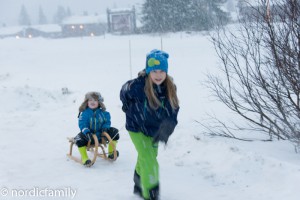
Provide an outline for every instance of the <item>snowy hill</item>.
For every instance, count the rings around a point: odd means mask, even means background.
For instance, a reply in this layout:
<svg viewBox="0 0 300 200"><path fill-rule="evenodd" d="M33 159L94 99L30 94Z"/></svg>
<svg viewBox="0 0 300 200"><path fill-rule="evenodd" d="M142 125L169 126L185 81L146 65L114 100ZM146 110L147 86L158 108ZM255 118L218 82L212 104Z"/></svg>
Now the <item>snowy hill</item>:
<svg viewBox="0 0 300 200"><path fill-rule="evenodd" d="M108 35L101 37L51 40L45 39L0 39L0 105L0 132L1 136L0 145L1 154L0 171L0 199L83 199L96 200L101 199L120 200L129 200L140 199L133 195L133 172L136 160L136 152L127 132L124 127L125 116L121 109L119 94L122 84L139 72L144 66L146 53L155 48L161 48L161 38L157 36L117 36ZM181 108L179 115L179 124L166 147L161 145L159 151L160 175L162 200L277 200L298 200L300 196L300 158L290 143L285 141L265 142L245 142L221 138L212 138L201 134L203 128L194 120L201 120L207 112L213 112L225 119L233 116L223 105L211 98L208 90L201 85L207 71L217 72L218 60L207 36L199 34L182 34L162 35L163 49L170 54L169 72L174 78L177 85ZM77 135L79 130L77 123L78 108L83 100L85 93L92 90L100 91L104 97L106 106L112 117L112 125L120 130L121 137L118 146L120 153L119 159L113 163L98 159L93 167L85 168L66 157L69 147L66 137ZM61 196L52 197L54 190L62 190ZM70 94L62 94L62 88L68 88ZM129 56L129 45L131 45L131 60ZM75 148L74 154L79 155Z"/></svg>

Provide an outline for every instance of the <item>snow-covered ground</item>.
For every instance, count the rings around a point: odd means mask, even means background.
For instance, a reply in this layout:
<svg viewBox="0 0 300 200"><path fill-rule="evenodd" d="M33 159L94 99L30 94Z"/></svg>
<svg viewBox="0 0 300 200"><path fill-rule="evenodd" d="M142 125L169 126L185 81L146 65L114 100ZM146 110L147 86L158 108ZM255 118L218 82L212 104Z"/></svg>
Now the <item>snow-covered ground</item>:
<svg viewBox="0 0 300 200"><path fill-rule="evenodd" d="M223 138L212 138L201 134L203 128L193 120L201 120L207 112L213 112L224 119L234 116L224 106L210 97L210 92L200 84L206 79L205 72L217 72L218 60L207 35L185 33L161 36L116 36L110 35L92 38L78 38L51 40L41 38L33 39L0 39L0 137L1 160L0 165L0 199L87 199L134 200L140 199L133 195L133 173L137 155L125 128L125 116L121 109L121 103L119 99L119 92L123 83L132 78L144 67L146 53L153 49L161 47L170 54L169 65L169 72L174 78L177 85L181 108L179 115L179 123L167 146L161 145L159 151L161 200L242 200L298 200L300 196L300 158L290 143L286 141L262 142L245 142ZM78 108L83 100L85 93L92 90L100 91L104 97L106 105L112 116L112 125L119 129L121 137L118 146L120 157L116 162L108 162L100 159L90 168L86 168L65 157L70 147L66 137L77 135L79 130L77 123ZM62 88L68 88L69 94L62 94ZM60 197L58 193L53 194L54 190L61 190ZM75 147L74 154L79 155Z"/></svg>

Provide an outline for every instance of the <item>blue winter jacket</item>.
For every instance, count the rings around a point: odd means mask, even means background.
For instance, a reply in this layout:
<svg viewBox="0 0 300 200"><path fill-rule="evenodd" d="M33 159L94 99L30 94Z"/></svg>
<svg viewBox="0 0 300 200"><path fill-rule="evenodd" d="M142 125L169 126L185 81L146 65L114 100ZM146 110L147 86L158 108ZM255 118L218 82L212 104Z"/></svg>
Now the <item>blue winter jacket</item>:
<svg viewBox="0 0 300 200"><path fill-rule="evenodd" d="M101 135L103 131L107 131L110 128L111 124L111 120L110 113L102 110L103 109L98 108L93 110L89 108L87 108L80 114L78 122L79 126L80 129L83 134L91 133L95 133L100 140L101 136Z"/></svg>
<svg viewBox="0 0 300 200"><path fill-rule="evenodd" d="M162 104L162 106L156 110L153 110L149 105L146 95L144 91L145 83L145 76L140 76L137 78L129 81L125 83L122 87L120 94L120 98L123 104L122 110L126 113L126 130L136 132L141 132L148 136L154 136L158 130L163 120L168 120L174 122L174 129L177 124L177 116L179 109L173 110L170 104L166 95L166 88L162 85L153 85L155 93Z"/></svg>

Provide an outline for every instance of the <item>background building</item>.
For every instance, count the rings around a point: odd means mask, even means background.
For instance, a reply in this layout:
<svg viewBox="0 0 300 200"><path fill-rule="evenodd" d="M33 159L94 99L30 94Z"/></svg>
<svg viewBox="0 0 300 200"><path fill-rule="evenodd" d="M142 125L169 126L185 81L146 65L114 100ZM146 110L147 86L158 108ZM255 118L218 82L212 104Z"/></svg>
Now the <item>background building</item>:
<svg viewBox="0 0 300 200"><path fill-rule="evenodd" d="M63 21L61 25L62 29L62 36L65 37L71 37L92 36L96 36L105 34L107 27L106 17L104 16L100 16L96 15L98 16L72 16L65 19Z"/></svg>
<svg viewBox="0 0 300 200"><path fill-rule="evenodd" d="M136 32L136 18L135 7L131 7L133 8L113 9L107 9L107 18L108 32L111 33L127 34L131 34Z"/></svg>

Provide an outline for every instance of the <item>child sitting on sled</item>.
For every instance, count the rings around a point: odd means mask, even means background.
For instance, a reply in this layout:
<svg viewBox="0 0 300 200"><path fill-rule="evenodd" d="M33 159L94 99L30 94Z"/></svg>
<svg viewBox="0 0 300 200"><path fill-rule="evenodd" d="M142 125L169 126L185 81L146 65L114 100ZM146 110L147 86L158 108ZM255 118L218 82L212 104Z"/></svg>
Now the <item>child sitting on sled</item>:
<svg viewBox="0 0 300 200"><path fill-rule="evenodd" d="M75 143L78 147L81 157L82 164L86 166L90 166L92 161L88 158L87 151L87 145L89 141L94 145L94 140L92 136L95 133L99 141L101 141L102 132L106 132L111 138L113 144L109 143L108 148L108 152L109 154L107 158L114 159L113 149L113 145L116 146L119 136L118 129L111 127L111 120L110 113L106 111L106 107L105 107L103 98L99 92L89 92L85 95L85 99L79 108L79 113L78 124L81 132L74 138ZM117 156L119 153L117 150Z"/></svg>

